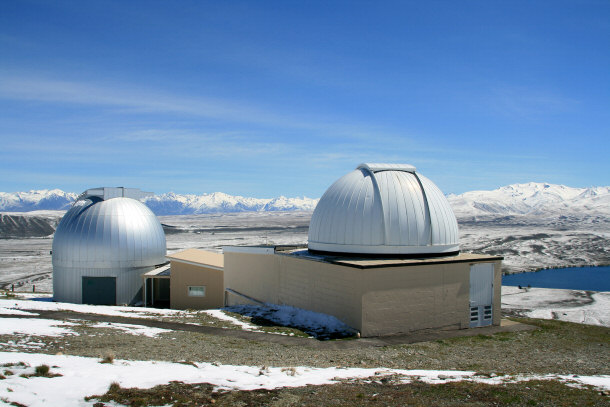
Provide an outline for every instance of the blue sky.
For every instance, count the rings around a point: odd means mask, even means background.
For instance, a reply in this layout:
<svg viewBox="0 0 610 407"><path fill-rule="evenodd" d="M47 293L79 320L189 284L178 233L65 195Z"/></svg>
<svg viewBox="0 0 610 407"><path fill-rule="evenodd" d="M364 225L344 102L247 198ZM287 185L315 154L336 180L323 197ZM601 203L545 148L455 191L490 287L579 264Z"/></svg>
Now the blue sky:
<svg viewBox="0 0 610 407"><path fill-rule="evenodd" d="M298 1L1 1L0 10L0 191L58 188L76 192L95 186L128 186L156 192L201 193L219 191L253 197L294 196L319 197L332 182L362 162L410 162L448 194L532 181L578 186L610 185L610 1L422 1L416 2Z"/></svg>

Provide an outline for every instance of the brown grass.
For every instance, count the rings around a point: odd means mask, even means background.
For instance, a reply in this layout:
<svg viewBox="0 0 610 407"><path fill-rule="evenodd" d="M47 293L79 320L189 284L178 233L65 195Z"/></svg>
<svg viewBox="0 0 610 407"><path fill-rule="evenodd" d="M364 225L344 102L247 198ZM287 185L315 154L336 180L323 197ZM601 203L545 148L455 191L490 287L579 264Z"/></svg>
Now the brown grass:
<svg viewBox="0 0 610 407"><path fill-rule="evenodd" d="M560 406L607 406L610 401L607 395L590 388L575 388L556 381L544 380L536 380L527 382L493 385L468 382L460 382L434 385L418 382L407 384L359 383L343 383L331 385L284 388L272 390L236 391L214 392L211 384L185 384L181 382L174 382L149 389L129 388L125 389L114 383L106 394L102 395L87 397L86 401L97 400L104 402L113 402L133 406L147 406L171 404L176 407L209 405L222 406L244 405L251 406L284 405L315 406L378 406L397 405L420 406Z"/></svg>

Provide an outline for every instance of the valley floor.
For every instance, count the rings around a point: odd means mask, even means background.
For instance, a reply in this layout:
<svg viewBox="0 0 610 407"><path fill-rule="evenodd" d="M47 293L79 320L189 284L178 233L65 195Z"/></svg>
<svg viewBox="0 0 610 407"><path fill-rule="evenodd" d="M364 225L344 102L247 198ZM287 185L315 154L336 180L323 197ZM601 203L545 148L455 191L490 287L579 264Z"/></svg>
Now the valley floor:
<svg viewBox="0 0 610 407"><path fill-rule="evenodd" d="M610 220L603 217L580 216L543 218L534 216L509 216L489 217L459 218L461 251L504 256L503 272L508 273L531 271L548 268L579 266L610 265ZM306 243L311 212L280 212L276 213L248 213L205 215L164 216L159 218L165 226L168 254L190 248L220 251L224 245L294 245ZM0 239L0 288L14 288L21 292L43 291L50 292L52 288L51 237L23 238Z"/></svg>

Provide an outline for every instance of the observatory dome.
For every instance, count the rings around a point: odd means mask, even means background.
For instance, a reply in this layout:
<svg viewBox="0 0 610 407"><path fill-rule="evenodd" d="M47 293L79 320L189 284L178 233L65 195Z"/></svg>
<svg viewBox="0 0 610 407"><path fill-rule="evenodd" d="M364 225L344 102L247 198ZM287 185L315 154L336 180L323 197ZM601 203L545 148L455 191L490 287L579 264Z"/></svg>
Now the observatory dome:
<svg viewBox="0 0 610 407"><path fill-rule="evenodd" d="M134 198L142 197L142 191L123 188L99 188L85 191L60 221L54 236L52 250L54 299L58 301L82 303L81 290L85 283L85 278L115 278L116 290L116 303L132 303L142 285L140 274L165 263L166 243L164 231L159 221L150 209Z"/></svg>
<svg viewBox="0 0 610 407"><path fill-rule="evenodd" d="M360 164L357 169L340 178L328 188L315 208L309 227L308 248L312 251L358 255L387 256L432 256L456 254L459 250L457 221L447 199L436 185L427 178L417 172L414 166L403 164L369 164Z"/></svg>

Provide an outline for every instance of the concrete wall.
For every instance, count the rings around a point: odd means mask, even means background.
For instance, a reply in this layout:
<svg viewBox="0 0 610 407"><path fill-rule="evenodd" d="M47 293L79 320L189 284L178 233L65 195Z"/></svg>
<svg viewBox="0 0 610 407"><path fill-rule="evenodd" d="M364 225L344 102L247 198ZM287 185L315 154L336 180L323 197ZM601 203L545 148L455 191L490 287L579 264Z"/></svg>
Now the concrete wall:
<svg viewBox="0 0 610 407"><path fill-rule="evenodd" d="M361 299L363 270L303 259L297 257L281 255L276 255L279 261L280 277L280 293L279 297L280 303L327 314L332 315L353 328L360 330L362 318L362 304Z"/></svg>
<svg viewBox="0 0 610 407"><path fill-rule="evenodd" d="M376 336L403 333L420 329L446 327L465 328L469 325L469 273L470 267L468 263L444 264L386 268L365 270L362 298L363 316L361 334L365 336Z"/></svg>
<svg viewBox="0 0 610 407"><path fill-rule="evenodd" d="M224 305L224 284L223 271L209 268L202 265L189 264L176 261L171 261L170 300L170 307L174 309L206 309L219 308ZM188 295L188 286L206 286L205 297L192 297Z"/></svg>
<svg viewBox="0 0 610 407"><path fill-rule="evenodd" d="M335 316L350 326L359 329L361 318L360 281L356 276L361 270L282 255L225 252L225 288L233 290L262 302L289 305ZM228 305L252 303L247 299L228 292Z"/></svg>
<svg viewBox="0 0 610 407"><path fill-rule="evenodd" d="M278 256L271 254L259 254L247 253L225 252L224 257L224 261L225 277L224 286L240 293L245 294L259 301L278 304L280 291L279 268ZM230 300L229 305L242 304L248 302L235 295L231 295L227 298Z"/></svg>
<svg viewBox="0 0 610 407"><path fill-rule="evenodd" d="M377 336L403 333L416 330L431 328L452 327L457 329L469 327L470 319L469 300L470 268L471 264L488 261L459 262L440 264L407 265L398 267L370 268L359 268L327 263L288 255L272 254L232 253L225 253L225 287L263 302L288 305L332 315L352 327L360 331L362 336ZM499 325L501 317L500 307L501 299L501 261L494 261L493 325ZM230 304L249 303L246 299L233 295L228 295Z"/></svg>

